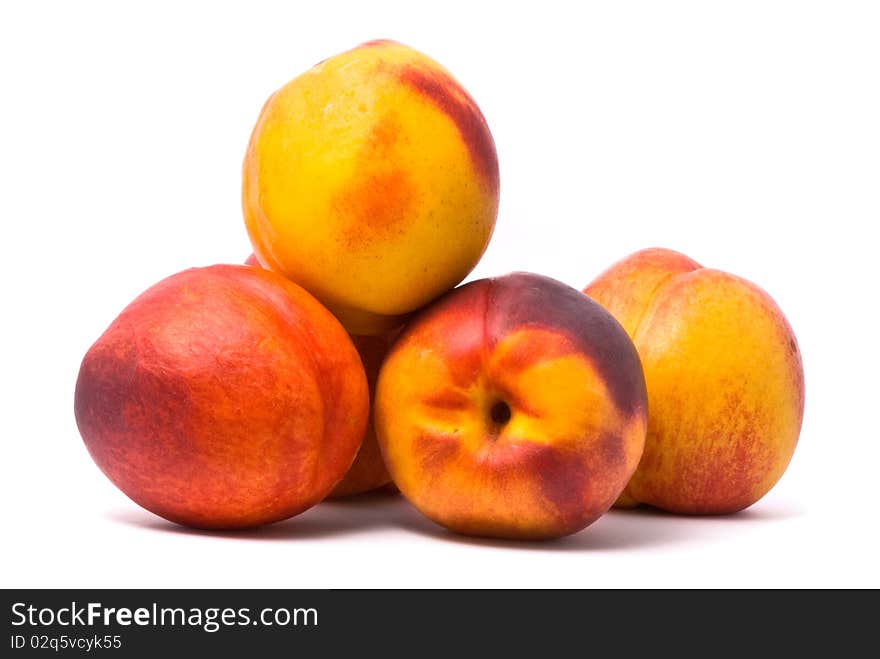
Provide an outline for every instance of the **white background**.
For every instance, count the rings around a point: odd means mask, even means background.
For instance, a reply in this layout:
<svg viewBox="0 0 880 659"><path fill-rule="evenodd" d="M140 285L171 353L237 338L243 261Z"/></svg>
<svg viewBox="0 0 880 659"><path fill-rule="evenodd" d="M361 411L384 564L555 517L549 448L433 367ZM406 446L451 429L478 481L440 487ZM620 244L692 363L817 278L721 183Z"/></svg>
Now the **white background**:
<svg viewBox="0 0 880 659"><path fill-rule="evenodd" d="M3 3L0 13L0 216L4 233L2 349L2 586L222 587L501 586L878 586L878 363L877 226L880 204L880 10L870 2L633 2L581 3L371 2L359 3L101 3ZM768 496L743 514L721 518L680 518L654 513L612 512L578 535L551 544L520 544L458 538L424 520L399 497L370 497L350 503L322 504L297 518L242 535L193 532L167 523L132 504L93 465L77 433L72 408L77 366L88 347L132 297L161 278L189 266L242 261L250 251L240 212L240 169L246 141L264 100L274 89L323 58L378 36L394 38L421 49L449 68L476 97L494 132L502 169L502 203L494 240L473 277L532 269L581 288L610 263L644 246L667 246L757 282L779 302L799 337L805 365L808 403L799 447L786 475Z"/></svg>

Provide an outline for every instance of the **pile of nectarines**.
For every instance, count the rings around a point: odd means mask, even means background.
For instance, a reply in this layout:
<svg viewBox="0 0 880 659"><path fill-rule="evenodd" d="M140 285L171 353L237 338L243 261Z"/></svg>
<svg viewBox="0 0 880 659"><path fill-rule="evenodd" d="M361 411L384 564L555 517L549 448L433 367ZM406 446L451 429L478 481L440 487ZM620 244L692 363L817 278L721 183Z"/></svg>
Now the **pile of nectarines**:
<svg viewBox="0 0 880 659"><path fill-rule="evenodd" d="M651 248L610 267L582 292L538 274L518 273L458 285L477 264L493 233L499 201L499 170L494 142L485 119L470 94L442 66L411 48L389 41L373 41L325 60L272 94L261 111L245 154L242 193L244 220L254 252L245 265L218 265L176 273L145 291L121 313L85 355L76 385L75 412L80 433L95 462L122 491L141 506L176 523L206 528L237 528L269 523L298 514L329 496L348 496L394 484L417 509L436 522L461 533L517 538L548 538L574 533L614 506L645 504L679 513L730 513L752 505L778 481L794 452L804 410L803 374L798 344L782 312L765 292L743 279L701 266L678 252Z"/></svg>

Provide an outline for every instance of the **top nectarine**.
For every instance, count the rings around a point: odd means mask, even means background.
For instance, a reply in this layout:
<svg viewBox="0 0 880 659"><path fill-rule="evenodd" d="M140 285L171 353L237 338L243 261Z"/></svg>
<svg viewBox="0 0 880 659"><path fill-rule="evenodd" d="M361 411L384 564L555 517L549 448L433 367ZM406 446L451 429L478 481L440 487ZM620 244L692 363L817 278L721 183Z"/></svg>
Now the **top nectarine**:
<svg viewBox="0 0 880 659"><path fill-rule="evenodd" d="M480 109L464 88L438 63L409 47L390 41L373 41L326 60L283 86L268 99L252 132L243 165L243 213L253 248L263 266L289 277L321 300L353 334L378 334L400 324L401 318L459 283L477 263L492 235L498 207L499 175L495 144Z"/></svg>

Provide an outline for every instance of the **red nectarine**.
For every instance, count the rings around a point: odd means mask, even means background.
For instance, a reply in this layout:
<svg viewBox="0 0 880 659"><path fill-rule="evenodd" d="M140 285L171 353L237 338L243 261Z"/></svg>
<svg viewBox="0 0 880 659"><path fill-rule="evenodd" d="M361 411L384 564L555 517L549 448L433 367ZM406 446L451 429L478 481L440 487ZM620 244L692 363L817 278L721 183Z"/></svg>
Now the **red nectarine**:
<svg viewBox="0 0 880 659"><path fill-rule="evenodd" d="M172 521L196 527L227 528L255 526L293 516L323 499L348 471L363 438L368 416L367 380L355 347L338 321L307 292L275 273L247 266L219 265L180 272L153 286L131 303L88 351L81 365L75 393L75 416L85 444L98 466L126 495L145 508Z"/></svg>

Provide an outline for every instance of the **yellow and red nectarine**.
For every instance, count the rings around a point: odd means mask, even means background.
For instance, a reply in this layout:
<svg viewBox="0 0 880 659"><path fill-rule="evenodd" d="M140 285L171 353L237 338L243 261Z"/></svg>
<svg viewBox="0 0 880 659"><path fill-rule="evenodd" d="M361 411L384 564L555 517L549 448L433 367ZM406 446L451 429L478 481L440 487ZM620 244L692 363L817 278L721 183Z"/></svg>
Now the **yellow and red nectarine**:
<svg viewBox="0 0 880 659"><path fill-rule="evenodd" d="M499 173L494 141L482 113L468 92L441 65L412 48L390 41L373 41L325 60L273 93L263 108L250 139L243 165L243 211L249 236L260 263L302 285L326 305L353 334L379 334L399 325L403 317L453 287L473 268L488 245L498 209Z"/></svg>
<svg viewBox="0 0 880 659"><path fill-rule="evenodd" d="M468 283L446 295L409 323L383 363L376 390L374 416L378 440L390 472L398 488L417 508L434 521L461 533L514 538L550 538L572 533L591 523L615 502L641 457L647 419L645 384L637 353L625 332L611 315L578 291L549 278L523 273Z"/></svg>
<svg viewBox="0 0 880 659"><path fill-rule="evenodd" d="M781 477L793 455L801 427L804 405L804 378L799 348L792 330L781 310L765 291L740 277L704 267L682 254L667 249L648 249L630 256L611 266L583 291L608 309L631 335L642 361L648 389L649 419L644 456L618 504L626 506L644 503L674 512L696 514L731 513L747 507L763 497Z"/></svg>

